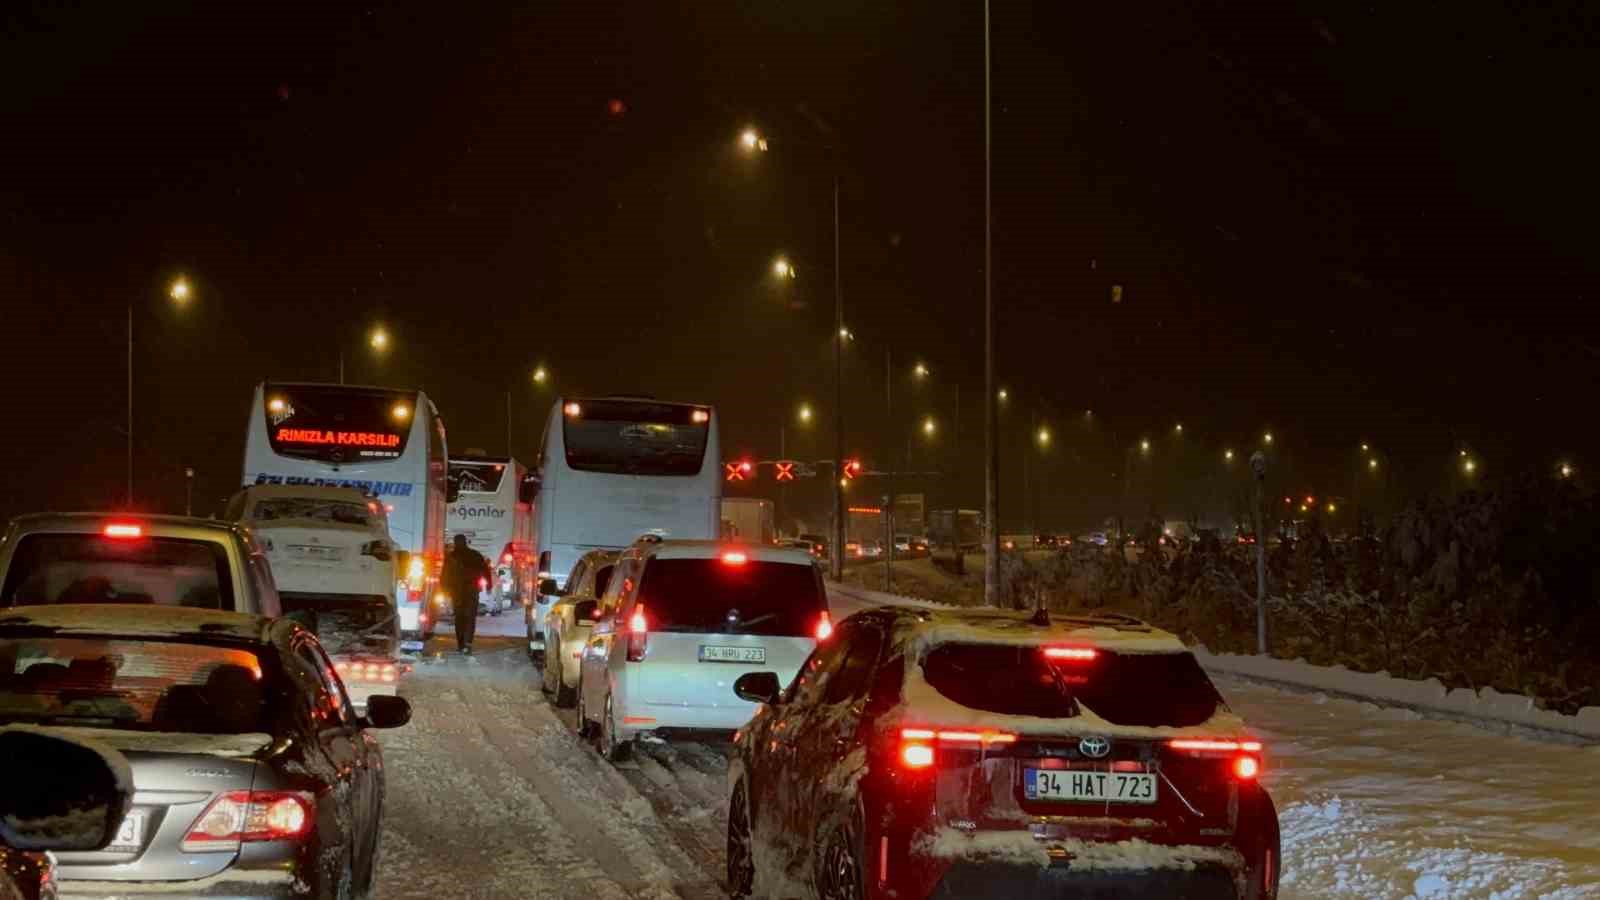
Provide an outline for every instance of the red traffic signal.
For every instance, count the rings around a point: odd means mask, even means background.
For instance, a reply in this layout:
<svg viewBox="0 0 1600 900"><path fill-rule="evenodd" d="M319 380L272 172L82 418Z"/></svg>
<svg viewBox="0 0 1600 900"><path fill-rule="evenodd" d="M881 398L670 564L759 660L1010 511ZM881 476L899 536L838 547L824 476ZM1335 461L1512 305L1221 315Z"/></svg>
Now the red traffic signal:
<svg viewBox="0 0 1600 900"><path fill-rule="evenodd" d="M731 482L746 480L753 470L753 464L747 459L732 463L725 463L725 480Z"/></svg>
<svg viewBox="0 0 1600 900"><path fill-rule="evenodd" d="M774 463L775 471L775 477L777 481L793 481L795 477L794 471L795 463L791 461L779 461Z"/></svg>
<svg viewBox="0 0 1600 900"><path fill-rule="evenodd" d="M862 471L862 463L857 459L850 459L845 461L843 468L844 477L851 479L858 477Z"/></svg>

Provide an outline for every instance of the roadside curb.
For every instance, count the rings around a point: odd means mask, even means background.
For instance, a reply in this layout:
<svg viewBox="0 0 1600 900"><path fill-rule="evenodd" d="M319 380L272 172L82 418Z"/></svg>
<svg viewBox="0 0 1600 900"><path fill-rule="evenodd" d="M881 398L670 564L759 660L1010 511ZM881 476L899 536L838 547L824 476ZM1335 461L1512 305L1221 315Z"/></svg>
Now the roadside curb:
<svg viewBox="0 0 1600 900"><path fill-rule="evenodd" d="M1492 730L1528 733L1565 742L1589 745L1600 744L1600 707L1584 707L1575 716L1538 708L1531 698L1517 694L1504 694L1487 687L1476 691L1466 688L1447 689L1438 679L1408 680L1381 673L1358 672L1339 667L1315 666L1300 659L1286 660L1268 657L1211 653L1202 646L1194 646L1193 653L1208 671L1292 690L1317 693L1390 707L1404 708L1432 718L1444 718Z"/></svg>

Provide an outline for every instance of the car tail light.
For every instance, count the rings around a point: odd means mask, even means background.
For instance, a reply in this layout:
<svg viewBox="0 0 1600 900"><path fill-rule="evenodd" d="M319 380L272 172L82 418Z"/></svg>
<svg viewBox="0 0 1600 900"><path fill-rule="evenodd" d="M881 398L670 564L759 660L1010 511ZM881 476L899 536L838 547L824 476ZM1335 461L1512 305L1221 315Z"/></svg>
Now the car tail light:
<svg viewBox="0 0 1600 900"><path fill-rule="evenodd" d="M567 417L576 418L581 416L582 412L582 408L580 404L576 402L568 402L564 404L563 411Z"/></svg>
<svg viewBox="0 0 1600 900"><path fill-rule="evenodd" d="M741 551L730 551L722 554L721 560L725 565L736 566L740 566L744 565L748 562L748 558L747 554Z"/></svg>
<svg viewBox="0 0 1600 900"><path fill-rule="evenodd" d="M391 557L390 547L387 541L377 540L362 544L360 555L371 557L380 561L388 561Z"/></svg>
<svg viewBox="0 0 1600 900"><path fill-rule="evenodd" d="M104 537L119 539L136 539L143 536L142 525L137 523L119 522L112 522L104 525L103 532Z"/></svg>
<svg viewBox="0 0 1600 900"><path fill-rule="evenodd" d="M628 644L626 660L630 662L636 662L643 661L646 655L648 639L648 618L645 607L641 602L636 607L628 622Z"/></svg>
<svg viewBox="0 0 1600 900"><path fill-rule="evenodd" d="M1192 738L1168 740L1167 746L1173 750L1196 756L1219 758L1232 758L1228 770L1239 781L1252 781L1258 778L1263 768L1261 757L1263 745L1259 740L1245 739Z"/></svg>
<svg viewBox="0 0 1600 900"><path fill-rule="evenodd" d="M235 851L241 842L250 842L299 839L307 835L313 823L312 797L308 793L284 791L234 791L221 794L211 802L191 826L180 846L184 852Z"/></svg>
<svg viewBox="0 0 1600 900"><path fill-rule="evenodd" d="M703 424L708 422L710 417L709 411L705 409L694 409L691 415L691 419L694 424Z"/></svg>
<svg viewBox="0 0 1600 900"><path fill-rule="evenodd" d="M1042 651L1046 659L1059 661L1086 662L1095 660L1099 652L1093 647L1070 646L1046 646Z"/></svg>
<svg viewBox="0 0 1600 900"><path fill-rule="evenodd" d="M989 746L1011 744L1017 742L1017 735L1008 732L968 729L940 729L928 727L901 728L900 737L899 760L902 766L909 769L924 769L933 766L937 760L936 746L948 745L964 749L976 748L985 749Z"/></svg>
<svg viewBox="0 0 1600 900"><path fill-rule="evenodd" d="M477 581L477 585L480 591L487 589L488 581L486 577L480 577Z"/></svg>
<svg viewBox="0 0 1600 900"><path fill-rule="evenodd" d="M407 579L409 591L416 593L422 592L426 573L426 562L421 556L412 556L407 566Z"/></svg>
<svg viewBox="0 0 1600 900"><path fill-rule="evenodd" d="M502 564L509 565L513 563L514 557L512 553L508 552L502 555Z"/></svg>
<svg viewBox="0 0 1600 900"><path fill-rule="evenodd" d="M377 660L341 660L334 663L335 669L342 679L384 683L394 683L397 679L400 670L394 663Z"/></svg>
<svg viewBox="0 0 1600 900"><path fill-rule="evenodd" d="M828 611L824 610L821 614L815 630L815 635L817 642L825 641L830 637L834 630L830 615Z"/></svg>

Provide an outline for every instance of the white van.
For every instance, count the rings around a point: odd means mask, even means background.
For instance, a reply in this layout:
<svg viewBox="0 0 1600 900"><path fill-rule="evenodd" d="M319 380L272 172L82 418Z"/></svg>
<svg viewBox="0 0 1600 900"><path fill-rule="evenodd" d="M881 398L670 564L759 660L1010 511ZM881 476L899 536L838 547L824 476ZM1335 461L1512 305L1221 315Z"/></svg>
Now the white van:
<svg viewBox="0 0 1600 900"><path fill-rule="evenodd" d="M394 694L402 667L397 660L399 629L396 604L397 581L396 554L381 504L354 487L260 485L246 488L229 500L227 515L250 528L269 561L285 614L299 619L316 634L344 680L354 706L364 710L367 697L375 693Z"/></svg>
<svg viewBox="0 0 1600 900"><path fill-rule="evenodd" d="M816 646L831 635L832 624L820 572L809 552L767 545L712 541L667 541L643 539L624 552L612 571L588 644L581 656L577 693L580 731L596 736L602 753L612 760L625 754L634 739L660 740L705 732L731 733L748 723L757 706L734 695L731 687L740 675L754 671L773 672L787 685Z"/></svg>

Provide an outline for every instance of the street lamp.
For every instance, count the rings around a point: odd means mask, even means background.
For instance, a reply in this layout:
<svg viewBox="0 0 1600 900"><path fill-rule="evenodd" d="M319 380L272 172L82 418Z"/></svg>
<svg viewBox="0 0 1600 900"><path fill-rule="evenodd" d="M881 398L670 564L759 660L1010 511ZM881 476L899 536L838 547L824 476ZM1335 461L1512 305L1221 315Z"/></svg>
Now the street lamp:
<svg viewBox="0 0 1600 900"><path fill-rule="evenodd" d="M932 437L936 431L936 423L932 416L925 418L922 424L922 430L925 436Z"/></svg>
<svg viewBox="0 0 1600 900"><path fill-rule="evenodd" d="M1368 467L1369 471L1376 471L1380 465L1376 458L1370 458L1368 461Z"/></svg>
<svg viewBox="0 0 1600 900"><path fill-rule="evenodd" d="M185 278L179 277L172 284L169 289L169 296L179 307L186 306L191 296L191 286Z"/></svg>
<svg viewBox="0 0 1600 900"><path fill-rule="evenodd" d="M1041 426L1037 433L1037 441L1041 448L1047 447L1051 440L1051 433L1048 427Z"/></svg>
<svg viewBox="0 0 1600 900"><path fill-rule="evenodd" d="M753 127L743 130L738 138L740 146L746 153L766 152L768 148L767 140Z"/></svg>
<svg viewBox="0 0 1600 900"><path fill-rule="evenodd" d="M839 330L839 336L842 340L849 341L855 339L853 334L848 328L841 327Z"/></svg>
<svg viewBox="0 0 1600 900"><path fill-rule="evenodd" d="M925 378L929 375L929 369L924 363L918 362L913 369L914 376L920 379Z"/></svg>
<svg viewBox="0 0 1600 900"><path fill-rule="evenodd" d="M801 403L797 411L797 417L800 423L807 424L811 422L813 415L813 411L811 407L808 403Z"/></svg>
<svg viewBox="0 0 1600 900"><path fill-rule="evenodd" d="M1224 450L1224 458L1225 462L1231 462L1234 458L1234 451L1230 449Z"/></svg>
<svg viewBox="0 0 1600 900"><path fill-rule="evenodd" d="M372 349L381 353L387 350L390 340L389 336L386 330L380 325L373 328L369 336L369 345Z"/></svg>
<svg viewBox="0 0 1600 900"><path fill-rule="evenodd" d="M1370 452L1370 447L1368 443L1363 442L1360 446L1361 452L1364 454Z"/></svg>
<svg viewBox="0 0 1600 900"><path fill-rule="evenodd" d="M1183 425L1179 423L1175 425L1174 432L1178 435L1182 435L1184 431Z"/></svg>
<svg viewBox="0 0 1600 900"><path fill-rule="evenodd" d="M134 502L134 315L135 303L130 299L127 308L127 361L126 466L126 503L130 509ZM188 280L180 275L168 288L168 297L178 309L186 308L193 292Z"/></svg>
<svg viewBox="0 0 1600 900"><path fill-rule="evenodd" d="M1574 467L1569 463L1564 462L1559 465L1558 470L1559 476L1564 479L1570 478L1574 471Z"/></svg>
<svg viewBox="0 0 1600 900"><path fill-rule="evenodd" d="M780 257L773 264L773 272L776 277L780 279L792 279L796 278L797 274L795 267L786 258Z"/></svg>
<svg viewBox="0 0 1600 900"><path fill-rule="evenodd" d="M1464 473L1470 476L1475 473L1477 466L1475 460L1469 457L1465 457L1465 453L1463 450L1463 454L1464 459L1462 463L1462 468Z"/></svg>
<svg viewBox="0 0 1600 900"><path fill-rule="evenodd" d="M1263 436L1263 443L1266 445L1272 445L1274 440L1273 434L1269 431L1266 431Z"/></svg>
<svg viewBox="0 0 1600 900"><path fill-rule="evenodd" d="M1151 448L1151 442L1147 439L1141 439L1139 446L1141 453L1148 454Z"/></svg>
<svg viewBox="0 0 1600 900"><path fill-rule="evenodd" d="M532 379L535 384L542 385L546 384L549 378L548 370L544 366L540 365L535 368L532 374Z"/></svg>
<svg viewBox="0 0 1600 900"><path fill-rule="evenodd" d="M1002 404L1008 400L1008 391L1004 388L1000 388L997 393L997 398Z"/></svg>

